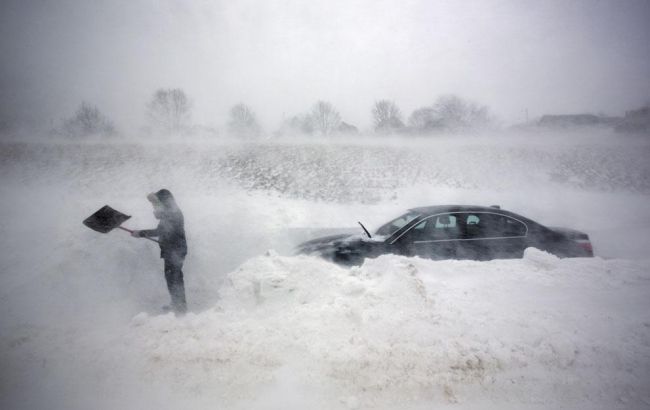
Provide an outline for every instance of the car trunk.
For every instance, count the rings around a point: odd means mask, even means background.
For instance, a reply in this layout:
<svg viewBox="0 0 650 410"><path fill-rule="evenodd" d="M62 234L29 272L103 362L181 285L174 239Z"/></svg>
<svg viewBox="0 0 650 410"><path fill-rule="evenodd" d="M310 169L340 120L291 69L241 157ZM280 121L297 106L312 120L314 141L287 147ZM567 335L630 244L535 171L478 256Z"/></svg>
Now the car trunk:
<svg viewBox="0 0 650 410"><path fill-rule="evenodd" d="M576 230L567 228L559 227L548 227L553 231L562 235L568 239L573 241L581 248L586 252L587 256L593 256L593 248L588 235L586 233Z"/></svg>

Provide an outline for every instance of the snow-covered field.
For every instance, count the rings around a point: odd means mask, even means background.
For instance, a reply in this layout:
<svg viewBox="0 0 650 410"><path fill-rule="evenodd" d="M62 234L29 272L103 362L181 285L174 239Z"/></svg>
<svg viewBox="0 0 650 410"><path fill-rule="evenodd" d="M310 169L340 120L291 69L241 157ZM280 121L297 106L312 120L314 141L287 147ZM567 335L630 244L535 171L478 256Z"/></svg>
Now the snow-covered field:
<svg viewBox="0 0 650 410"><path fill-rule="evenodd" d="M0 201L0 408L210 408L259 409L300 408L326 409L523 408L637 409L650 407L650 304L650 142L603 135L564 137L441 138L434 140L289 141L242 144L228 142L172 143L2 143ZM523 260L481 262L429 260L384 256L356 268L342 268L316 258L290 255L293 244L311 234L309 228L353 228L358 220L375 227L408 207L444 203L497 204L548 225L573 227L590 233L597 258L562 260L530 248ZM125 225L138 229L155 225L145 194L163 186L175 193L185 214L190 250L184 269L191 313L182 319L158 313L168 299L156 247L118 231L102 236L83 227L80 221L105 203L134 216Z"/></svg>

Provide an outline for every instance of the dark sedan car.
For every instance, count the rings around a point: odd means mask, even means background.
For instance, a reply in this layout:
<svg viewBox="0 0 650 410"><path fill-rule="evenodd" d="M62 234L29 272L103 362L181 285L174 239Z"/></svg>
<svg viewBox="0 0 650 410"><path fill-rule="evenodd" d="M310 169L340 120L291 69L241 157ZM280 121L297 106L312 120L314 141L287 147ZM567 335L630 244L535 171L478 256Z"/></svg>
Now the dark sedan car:
<svg viewBox="0 0 650 410"><path fill-rule="evenodd" d="M511 258L522 258L525 248L534 247L562 257L593 257L592 245L587 234L571 229L546 227L529 219L497 207L446 205L415 208L380 227L375 233L371 235L361 224L366 236L345 234L328 236L307 241L298 246L298 253L318 254L337 263L346 264L361 264L364 258L378 256L382 254L394 254L435 259L461 259L484 260Z"/></svg>

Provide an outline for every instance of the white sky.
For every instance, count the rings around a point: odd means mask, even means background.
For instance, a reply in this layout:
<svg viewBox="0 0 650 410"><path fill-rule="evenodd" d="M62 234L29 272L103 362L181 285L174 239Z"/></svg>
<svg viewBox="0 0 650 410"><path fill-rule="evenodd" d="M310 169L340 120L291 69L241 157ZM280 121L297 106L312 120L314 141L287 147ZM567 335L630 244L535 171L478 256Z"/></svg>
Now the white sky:
<svg viewBox="0 0 650 410"><path fill-rule="evenodd" d="M9 1L0 4L0 118L53 123L71 114L83 99L97 105L123 128L136 128L144 123L144 105L157 87L183 87L194 101L194 119L197 123L219 126L225 122L229 106L242 101L253 107L267 129L276 127L283 117L306 111L318 98L330 101L339 109L344 120L363 128L370 125L370 108L375 99L395 99L405 116L418 107L432 103L440 94L455 93L488 105L506 123L523 120L525 108L532 117L547 113L600 112L616 115L650 101L650 1L547 0L543 1L485 0L481 1L345 0L317 1L280 0L208 1L155 0L141 1Z"/></svg>

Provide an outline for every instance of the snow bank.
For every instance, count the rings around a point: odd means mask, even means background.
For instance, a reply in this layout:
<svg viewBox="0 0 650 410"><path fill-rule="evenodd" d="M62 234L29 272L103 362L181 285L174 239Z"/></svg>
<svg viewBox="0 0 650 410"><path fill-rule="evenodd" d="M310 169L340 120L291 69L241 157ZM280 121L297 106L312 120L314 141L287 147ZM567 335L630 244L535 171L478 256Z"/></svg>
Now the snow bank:
<svg viewBox="0 0 650 410"><path fill-rule="evenodd" d="M446 367L437 365L446 354L440 350L440 340L435 335L436 320L423 284L408 261L390 260L388 264L371 264L349 270L311 257L283 257L270 253L265 256L252 259L230 274L221 292L222 299L214 309L178 321L172 315L160 317L136 316L133 321L134 333L144 341L164 332L170 335L162 352L160 346L143 354L158 357L165 365L181 368L195 362L202 368L207 363L220 363L211 370L228 375L227 388L251 393L277 381L277 370L289 368L304 391L318 385L316 397L330 408L332 394L344 401L364 393L387 391L413 394L451 372Z"/></svg>
<svg viewBox="0 0 650 410"><path fill-rule="evenodd" d="M66 343L67 361L57 370L82 369L84 392L68 392L67 406L82 407L89 392L102 398L94 408L150 406L152 402L164 407L268 409L285 408L343 409L350 408L545 408L640 408L650 403L646 387L650 376L650 316L646 307L650 291L650 263L599 259L561 259L534 249L528 249L523 260L471 261L435 261L385 255L359 267L346 269L312 257L285 257L273 252L251 259L229 274L221 289L219 302L211 309L179 318L169 315L136 314L129 326L59 337L44 342L45 333L18 338L4 353L37 365Z"/></svg>

